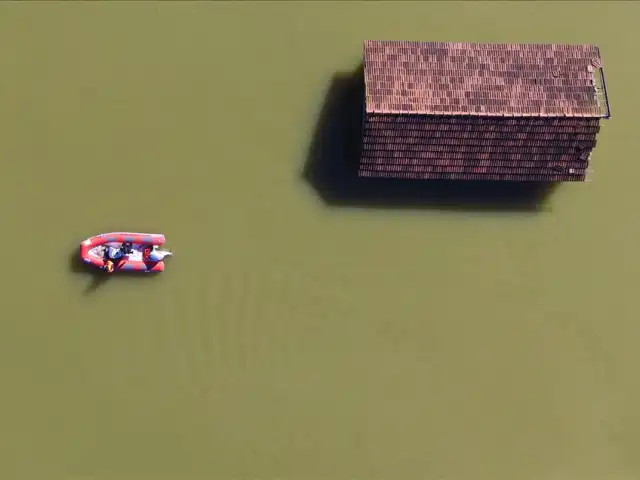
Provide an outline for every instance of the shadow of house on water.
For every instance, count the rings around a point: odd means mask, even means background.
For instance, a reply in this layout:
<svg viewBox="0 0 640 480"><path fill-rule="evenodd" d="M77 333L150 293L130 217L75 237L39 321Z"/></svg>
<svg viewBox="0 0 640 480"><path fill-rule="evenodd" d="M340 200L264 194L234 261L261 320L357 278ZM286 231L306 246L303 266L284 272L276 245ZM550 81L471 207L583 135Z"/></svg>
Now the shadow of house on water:
<svg viewBox="0 0 640 480"><path fill-rule="evenodd" d="M375 179L358 177L357 173L360 155L364 101L364 69L362 65L350 74L335 74L332 80L319 116L304 168L303 177L316 191L324 203L328 206L371 208L397 208L472 211L538 212L543 210L545 201L557 184L551 182L471 181Z"/></svg>
<svg viewBox="0 0 640 480"><path fill-rule="evenodd" d="M98 268L84 263L80 254L80 247L76 247L71 253L69 257L69 268L72 273L88 277L90 281L84 291L84 295L88 295L97 291L109 281L114 281L114 277L118 281L124 281L124 279L139 279L142 277L156 277L158 273L144 273L125 271L120 271L114 274L108 274Z"/></svg>

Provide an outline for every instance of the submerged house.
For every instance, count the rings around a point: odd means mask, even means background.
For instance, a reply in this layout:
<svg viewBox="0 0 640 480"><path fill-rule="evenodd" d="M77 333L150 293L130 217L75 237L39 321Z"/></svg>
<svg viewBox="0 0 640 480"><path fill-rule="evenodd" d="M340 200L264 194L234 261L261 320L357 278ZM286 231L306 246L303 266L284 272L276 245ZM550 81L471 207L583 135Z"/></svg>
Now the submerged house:
<svg viewBox="0 0 640 480"><path fill-rule="evenodd" d="M599 49L592 45L432 43L399 41L366 41L364 47L365 103L363 125L363 139L358 175L362 177L421 179L538 181L584 181L591 153L595 146L601 119L611 117Z"/></svg>

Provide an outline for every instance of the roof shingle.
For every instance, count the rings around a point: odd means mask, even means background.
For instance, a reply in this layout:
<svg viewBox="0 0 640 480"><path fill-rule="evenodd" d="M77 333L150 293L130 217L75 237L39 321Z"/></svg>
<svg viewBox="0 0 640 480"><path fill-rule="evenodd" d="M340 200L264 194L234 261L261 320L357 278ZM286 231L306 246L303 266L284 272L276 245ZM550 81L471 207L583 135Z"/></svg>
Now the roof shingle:
<svg viewBox="0 0 640 480"><path fill-rule="evenodd" d="M373 113L436 114L445 115L604 117L603 110L596 95L593 77L593 68L600 68L602 64L598 47L594 45L538 44L491 44L393 41L366 41L364 49L366 97L366 112Z"/></svg>

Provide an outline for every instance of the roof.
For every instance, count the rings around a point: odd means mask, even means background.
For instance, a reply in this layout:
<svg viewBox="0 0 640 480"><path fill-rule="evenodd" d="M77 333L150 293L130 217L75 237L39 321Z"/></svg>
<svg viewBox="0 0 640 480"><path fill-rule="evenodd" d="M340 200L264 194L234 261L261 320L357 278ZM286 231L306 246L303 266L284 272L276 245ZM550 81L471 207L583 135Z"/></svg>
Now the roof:
<svg viewBox="0 0 640 480"><path fill-rule="evenodd" d="M385 41L366 41L364 47L366 98L366 110L370 113L525 116L606 117L596 95L594 71L601 69L602 63L598 47L594 45L540 44L497 44Z"/></svg>
<svg viewBox="0 0 640 480"><path fill-rule="evenodd" d="M535 118L448 116L412 116L367 114L365 120L359 175L365 177L472 180L553 181L581 181L585 179L589 162L589 156L596 144L596 137L599 130L599 118Z"/></svg>

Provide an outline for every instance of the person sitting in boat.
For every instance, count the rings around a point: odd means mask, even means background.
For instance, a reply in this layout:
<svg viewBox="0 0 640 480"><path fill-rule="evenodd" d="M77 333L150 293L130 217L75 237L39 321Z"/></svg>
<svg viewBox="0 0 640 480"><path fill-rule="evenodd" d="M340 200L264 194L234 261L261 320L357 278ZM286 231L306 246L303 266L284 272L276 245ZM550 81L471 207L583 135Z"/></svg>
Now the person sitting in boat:
<svg viewBox="0 0 640 480"><path fill-rule="evenodd" d="M109 246L104 249L104 268L108 273L112 273L114 269L114 261L118 260L133 252L132 243L130 242L123 242L120 248L117 249L114 247Z"/></svg>
<svg viewBox="0 0 640 480"><path fill-rule="evenodd" d="M156 250L156 246L150 245L152 246L146 246L143 250L143 261L146 263L156 263L163 260L163 259L167 254L167 252L160 252Z"/></svg>
<svg viewBox="0 0 640 480"><path fill-rule="evenodd" d="M120 248L120 252L121 251L123 255L129 255L133 253L133 244L130 242L123 242Z"/></svg>

